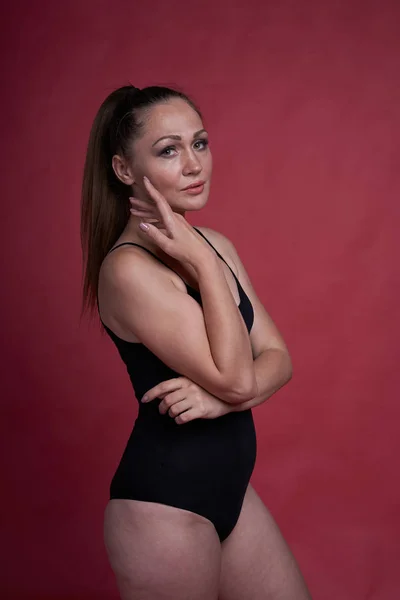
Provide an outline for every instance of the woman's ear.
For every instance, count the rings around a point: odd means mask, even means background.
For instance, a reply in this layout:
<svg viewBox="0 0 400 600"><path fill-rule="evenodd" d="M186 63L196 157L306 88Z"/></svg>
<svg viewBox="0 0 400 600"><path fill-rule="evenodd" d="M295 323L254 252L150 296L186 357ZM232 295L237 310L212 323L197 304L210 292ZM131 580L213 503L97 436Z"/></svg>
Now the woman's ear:
<svg viewBox="0 0 400 600"><path fill-rule="evenodd" d="M124 158L119 155L114 155L112 159L112 166L115 173L119 180L123 183L127 185L132 185L135 181L130 168Z"/></svg>

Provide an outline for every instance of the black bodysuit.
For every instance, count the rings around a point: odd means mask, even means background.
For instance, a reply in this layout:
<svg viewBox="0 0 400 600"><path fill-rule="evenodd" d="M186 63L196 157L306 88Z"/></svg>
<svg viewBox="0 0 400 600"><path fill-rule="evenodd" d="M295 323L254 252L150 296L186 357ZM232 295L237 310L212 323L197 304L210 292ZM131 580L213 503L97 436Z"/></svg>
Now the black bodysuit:
<svg viewBox="0 0 400 600"><path fill-rule="evenodd" d="M110 486L110 499L121 498L161 503L195 512L207 518L213 523L221 541L227 538L238 520L244 497L256 460L256 436L251 408L241 412L233 412L215 419L198 419L179 425L169 414L161 415L158 410L160 398L147 403L139 403L139 412L121 459ZM120 338L103 323L105 329L115 344L127 368L137 399L141 399L145 392L161 382L182 375L169 367L144 345L137 342L129 342ZM253 307L234 272L228 265L236 281L240 298L239 309L250 334L254 318ZM200 293L185 282L189 294L202 305ZM111 251L125 244L140 246L169 268L165 263L149 250L132 242L125 242L114 247ZM217 253L222 260L227 263L205 236L196 228Z"/></svg>

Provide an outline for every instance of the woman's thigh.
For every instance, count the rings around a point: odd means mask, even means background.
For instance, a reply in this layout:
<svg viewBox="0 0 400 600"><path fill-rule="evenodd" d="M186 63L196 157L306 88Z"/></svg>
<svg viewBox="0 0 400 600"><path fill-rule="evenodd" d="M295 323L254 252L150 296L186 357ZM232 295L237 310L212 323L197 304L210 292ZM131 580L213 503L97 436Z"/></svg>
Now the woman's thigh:
<svg viewBox="0 0 400 600"><path fill-rule="evenodd" d="M118 587L122 600L165 600L173 598L177 600L217 600L220 571L221 545L214 527L207 519L192 512L157 503L120 499L114 499L109 501L105 510L104 529L104 539L110 563L116 577Z"/></svg>
<svg viewBox="0 0 400 600"><path fill-rule="evenodd" d="M271 515L251 485L249 483L239 519L231 534L222 544L221 573L219 596L219 600L310 600L310 596L295 560L291 552Z"/></svg>

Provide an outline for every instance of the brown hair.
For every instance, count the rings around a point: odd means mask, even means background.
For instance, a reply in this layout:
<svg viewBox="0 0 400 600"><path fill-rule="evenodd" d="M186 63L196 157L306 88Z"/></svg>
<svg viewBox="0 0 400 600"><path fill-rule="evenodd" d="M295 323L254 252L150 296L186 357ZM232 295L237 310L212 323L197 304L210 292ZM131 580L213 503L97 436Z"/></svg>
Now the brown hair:
<svg viewBox="0 0 400 600"><path fill-rule="evenodd" d="M97 302L98 279L101 265L105 257L126 226L130 215L129 197L132 193L130 186L123 184L115 174L112 165L112 157L116 154L121 154L126 157L130 157L133 142L140 134L145 122L140 119L144 111L154 105L176 97L184 99L201 117L201 113L191 100L182 92L167 87L151 86L141 89L128 85L114 90L102 103L94 120L90 133L84 168L81 201L81 219L80 230L83 264L83 290L81 317L87 310L91 315L96 310Z"/></svg>

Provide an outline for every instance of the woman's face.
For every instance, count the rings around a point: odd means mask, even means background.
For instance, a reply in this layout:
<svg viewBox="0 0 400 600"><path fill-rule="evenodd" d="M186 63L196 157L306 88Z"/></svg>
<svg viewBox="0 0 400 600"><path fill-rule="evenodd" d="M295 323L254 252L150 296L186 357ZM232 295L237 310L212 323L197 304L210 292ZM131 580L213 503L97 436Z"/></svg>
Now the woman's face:
<svg viewBox="0 0 400 600"><path fill-rule="evenodd" d="M143 176L146 175L159 192L163 195L174 211L184 214L186 210L199 210L206 204L209 193L212 170L212 157L208 144L208 136L201 119L197 112L181 98L172 98L167 101L153 106L147 113L139 116L145 119L141 137L133 143L132 153L133 157L129 164L129 169L132 176L133 195L139 198L148 199L148 195L143 183ZM184 188L198 182L204 182L203 186L190 192Z"/></svg>

